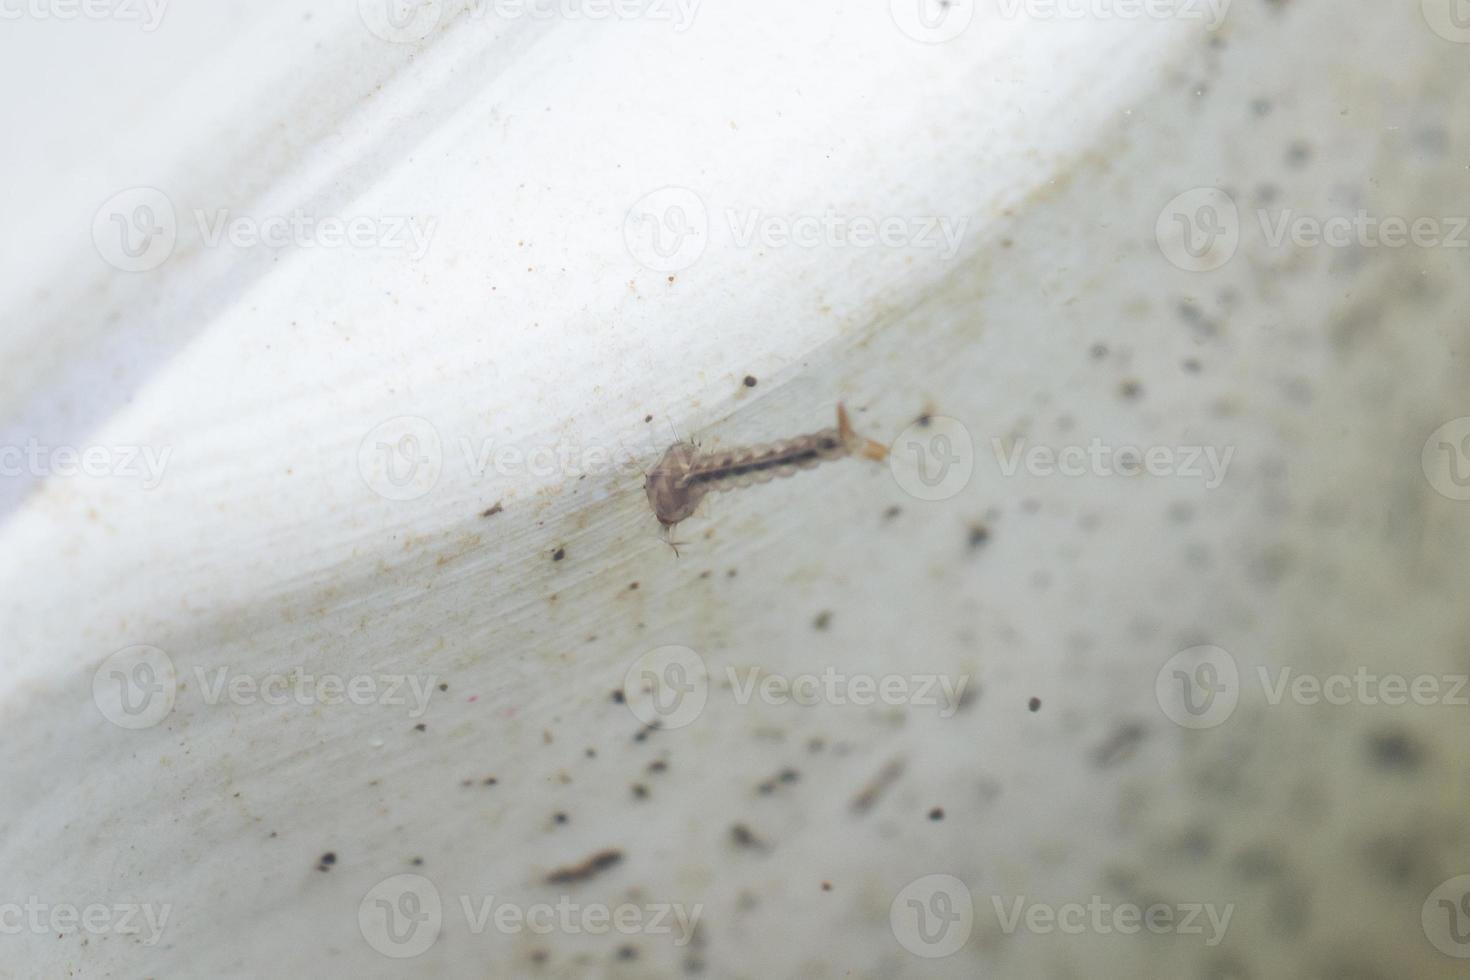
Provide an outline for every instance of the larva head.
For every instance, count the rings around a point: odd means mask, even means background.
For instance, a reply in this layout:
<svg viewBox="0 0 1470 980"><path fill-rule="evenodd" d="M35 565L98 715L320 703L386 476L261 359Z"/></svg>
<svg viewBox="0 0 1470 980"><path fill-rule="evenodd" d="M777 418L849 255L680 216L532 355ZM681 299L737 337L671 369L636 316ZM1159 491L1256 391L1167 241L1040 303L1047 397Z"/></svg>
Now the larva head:
<svg viewBox="0 0 1470 980"><path fill-rule="evenodd" d="M697 448L692 443L680 442L670 448L647 476L645 487L650 506L660 523L669 528L692 515L706 491L700 486L682 486L681 482L690 470L697 455Z"/></svg>

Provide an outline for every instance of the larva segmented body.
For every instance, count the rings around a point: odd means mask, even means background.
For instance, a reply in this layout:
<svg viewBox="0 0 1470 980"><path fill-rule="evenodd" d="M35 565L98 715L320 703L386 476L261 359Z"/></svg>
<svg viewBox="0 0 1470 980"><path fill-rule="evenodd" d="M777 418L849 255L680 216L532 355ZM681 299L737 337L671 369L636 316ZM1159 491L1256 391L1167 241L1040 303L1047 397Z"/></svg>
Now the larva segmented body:
<svg viewBox="0 0 1470 980"><path fill-rule="evenodd" d="M856 452L872 459L882 459L887 452L883 446L859 436L852 430L844 406L838 405L838 427L778 442L727 450L701 455L692 443L678 442L667 451L647 478L646 489L650 505L661 524L668 529L690 516L706 493L735 489L789 475Z"/></svg>

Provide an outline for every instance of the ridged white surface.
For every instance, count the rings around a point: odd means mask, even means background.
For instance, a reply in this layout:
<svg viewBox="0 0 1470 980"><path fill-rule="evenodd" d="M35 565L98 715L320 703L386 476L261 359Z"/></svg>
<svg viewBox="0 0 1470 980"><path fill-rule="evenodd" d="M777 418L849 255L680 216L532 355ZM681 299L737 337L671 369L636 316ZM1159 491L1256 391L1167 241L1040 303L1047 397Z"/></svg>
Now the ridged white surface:
<svg viewBox="0 0 1470 980"><path fill-rule="evenodd" d="M1464 857L1464 711L1270 705L1247 690L1229 723L1198 733L1171 724L1155 699L1154 676L1175 651L1205 642L1230 650L1243 670L1462 672L1466 510L1431 488L1418 465L1423 438L1463 409L1463 252L1270 248L1255 225L1255 205L1439 215L1463 192L1465 140L1454 112L1465 50L1432 34L1416 10L1242 5L1213 36L1192 21L1025 22L983 7L961 38L923 45L897 29L888 4L701 4L688 31L665 22L501 21L450 3L422 43L376 39L350 2L171 12L158 31L89 50L103 24L20 23L5 42L12 79L66 63L46 111L8 107L40 150L5 181L19 231L4 243L2 442L168 449L163 479L8 477L3 490L0 866L9 902L167 904L163 936L0 935L0 972L113 976L683 976L1178 976L1453 975L1418 924L1422 904ZM675 560L648 511L640 475L680 432L715 448L790 437L826 425L842 399L865 435L892 440L924 410L963 421L977 451L976 474L962 495L928 504L882 467L852 460L708 500ZM639 721L609 697L635 658L666 643L694 648L713 672L969 675L976 694L962 712L742 704L719 682L695 723L635 741ZM193 213L227 208L238 214L403 215L433 224L427 252L207 247ZM1217 489L1178 479L1004 476L996 456L1023 436L1034 442L1234 447L1233 467ZM458 901L673 902L703 906L698 942L680 949L665 936L476 933ZM1005 934L991 901L1086 902L1090 896L1232 907L1228 937ZM229 674L411 675L432 689L428 709L208 703L199 679ZM741 245L752 218L826 213L964 220L957 249ZM1154 223L1172 196L1200 185L1225 187L1246 216L1240 252L1219 271L1185 273L1159 254ZM179 246L159 269L125 274L102 263L90 234L98 205L136 185L158 188L180 214ZM93 674L110 654L138 643L165 650L183 681L167 719L136 732L109 723L93 700ZM955 874L976 897L974 936L948 959L914 957L890 928L890 905L911 880ZM379 881L407 872L429 878L446 902L439 939L416 959L387 959L363 938L358 911ZM668 186L705 209L711 234L699 261L672 273L649 268L624 234L630 208ZM428 422L443 468L424 496L388 500L358 462L376 427L407 415ZM624 468L476 464L502 448L631 455ZM624 860L586 883L553 887L546 875L609 847ZM851 801L894 759L903 772L863 813ZM66 111L96 87L107 109L72 122ZM152 60L134 78L120 49Z"/></svg>

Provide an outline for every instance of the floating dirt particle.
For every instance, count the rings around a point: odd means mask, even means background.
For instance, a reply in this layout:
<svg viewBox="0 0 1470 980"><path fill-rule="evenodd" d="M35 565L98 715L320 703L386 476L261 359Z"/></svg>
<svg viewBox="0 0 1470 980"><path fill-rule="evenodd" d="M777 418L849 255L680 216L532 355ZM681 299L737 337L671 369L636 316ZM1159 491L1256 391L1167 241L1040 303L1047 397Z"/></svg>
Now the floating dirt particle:
<svg viewBox="0 0 1470 980"><path fill-rule="evenodd" d="M1034 713L1040 710L1041 704L1041 700L1036 697L1031 697L1028 702L1028 710Z"/></svg>
<svg viewBox="0 0 1470 980"><path fill-rule="evenodd" d="M1147 733L1144 725L1134 722L1129 722L1121 725L1100 745L1092 753L1093 764L1099 768L1107 768L1125 761L1132 756Z"/></svg>
<svg viewBox="0 0 1470 980"><path fill-rule="evenodd" d="M746 375L743 382L746 387L752 388L756 386L758 382L756 378L751 375Z"/></svg>
<svg viewBox="0 0 1470 980"><path fill-rule="evenodd" d="M567 884L585 881L620 863L625 855L618 849L606 849L597 852L577 864L557 869L548 874L546 882L550 884Z"/></svg>
<svg viewBox="0 0 1470 980"><path fill-rule="evenodd" d="M990 540L991 532L987 525L977 522L968 528L967 545L970 550L977 550L982 547Z"/></svg>
<svg viewBox="0 0 1470 980"><path fill-rule="evenodd" d="M894 759L885 764L864 789L859 792L850 803L850 809L857 814L864 814L870 811L888 788L902 776L905 766L901 759Z"/></svg>
<svg viewBox="0 0 1470 980"><path fill-rule="evenodd" d="M555 562L560 562L566 557L565 547L558 547L552 554L552 560Z"/></svg>
<svg viewBox="0 0 1470 980"><path fill-rule="evenodd" d="M496 502L494 505L484 511L481 516L485 518L494 516L502 512L503 510L502 502Z"/></svg>

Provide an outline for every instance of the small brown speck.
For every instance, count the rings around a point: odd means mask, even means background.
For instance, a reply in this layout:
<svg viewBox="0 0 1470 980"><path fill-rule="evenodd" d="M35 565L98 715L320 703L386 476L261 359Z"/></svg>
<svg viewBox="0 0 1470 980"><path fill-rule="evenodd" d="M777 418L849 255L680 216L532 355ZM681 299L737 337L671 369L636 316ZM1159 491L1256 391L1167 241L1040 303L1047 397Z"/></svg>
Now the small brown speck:
<svg viewBox="0 0 1470 980"><path fill-rule="evenodd" d="M556 562L562 561L566 557L565 547L559 547L552 553L552 560Z"/></svg>
<svg viewBox="0 0 1470 980"><path fill-rule="evenodd" d="M612 702L620 704L625 703L626 697L624 690L620 688L612 691L610 695L610 699Z"/></svg>
<svg viewBox="0 0 1470 980"><path fill-rule="evenodd" d="M666 761L662 760L656 760L648 764L647 770L652 773L661 773L667 771L668 765Z"/></svg>
<svg viewBox="0 0 1470 980"><path fill-rule="evenodd" d="M618 949L618 959L628 961L636 959L638 955L637 948L630 945L624 945ZM673 277L670 277L671 281Z"/></svg>
<svg viewBox="0 0 1470 980"><path fill-rule="evenodd" d="M639 588L640 584L639 582L635 581L630 583L627 587L629 591L635 591Z"/></svg>
<svg viewBox="0 0 1470 980"><path fill-rule="evenodd" d="M1118 726L1104 742L1094 749L1092 756L1093 764L1098 768L1107 768L1125 761L1132 756L1147 734L1147 730L1142 724L1135 722L1127 722Z"/></svg>
<svg viewBox="0 0 1470 980"><path fill-rule="evenodd" d="M832 883L829 881L823 881L821 884L821 890L828 892L832 891L833 887Z"/></svg>
<svg viewBox="0 0 1470 980"><path fill-rule="evenodd" d="M650 414L645 416L645 423L651 423L654 417Z"/></svg>
<svg viewBox="0 0 1470 980"><path fill-rule="evenodd" d="M830 626L832 615L830 611L822 611L814 618L813 623L814 629L821 631L826 629Z"/></svg>
<svg viewBox="0 0 1470 980"><path fill-rule="evenodd" d="M763 846L762 842L745 823L737 823L731 826L731 838L736 846L749 849L758 849Z"/></svg>
<svg viewBox="0 0 1470 980"><path fill-rule="evenodd" d="M546 881L550 884L568 884L587 880L621 862L624 854L617 849L607 849L595 853L578 864L557 869L548 874Z"/></svg>
<svg viewBox="0 0 1470 980"><path fill-rule="evenodd" d="M448 683L440 683L437 688L442 692L447 692L448 688Z"/></svg>
<svg viewBox="0 0 1470 980"><path fill-rule="evenodd" d="M418 732L426 732L426 723L419 723L414 726L414 730Z"/></svg>
<svg viewBox="0 0 1470 980"><path fill-rule="evenodd" d="M933 807L928 814L928 818L932 821L942 821L944 818L944 810L940 807Z"/></svg>
<svg viewBox="0 0 1470 980"><path fill-rule="evenodd" d="M1041 704L1041 700L1036 697L1031 697L1028 702L1028 709L1034 713L1040 710Z"/></svg>
<svg viewBox="0 0 1470 980"><path fill-rule="evenodd" d="M885 520L892 520L898 517L901 513L901 507L894 505L889 507L884 511L883 516Z"/></svg>
<svg viewBox="0 0 1470 980"><path fill-rule="evenodd" d="M501 502L497 502L491 507L484 511L481 516L487 518L502 513L503 507Z"/></svg>
<svg viewBox="0 0 1470 980"><path fill-rule="evenodd" d="M746 375L743 382L746 387L754 388L757 384L757 379L751 375Z"/></svg>
<svg viewBox="0 0 1470 980"><path fill-rule="evenodd" d="M1140 382L1130 379L1121 383L1119 387L1119 392L1122 397L1127 400L1136 400L1142 395L1142 386Z"/></svg>
<svg viewBox="0 0 1470 980"><path fill-rule="evenodd" d="M649 795L649 790L644 784L634 784L631 789L633 796L637 799L646 799Z"/></svg>
<svg viewBox="0 0 1470 980"><path fill-rule="evenodd" d="M410 862L412 866L419 867L423 866L424 862L423 857L414 857Z"/></svg>
<svg viewBox="0 0 1470 980"><path fill-rule="evenodd" d="M979 549L989 541L991 534L989 527L982 523L977 523L970 526L967 537L968 547L972 550Z"/></svg>
<svg viewBox="0 0 1470 980"><path fill-rule="evenodd" d="M567 814L564 812L556 812L553 817L554 822L559 825L563 825L567 823L569 819Z"/></svg>

